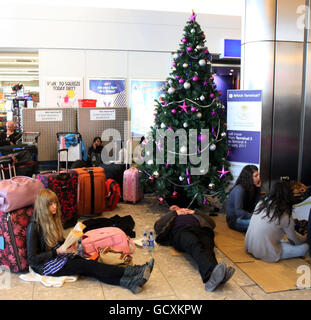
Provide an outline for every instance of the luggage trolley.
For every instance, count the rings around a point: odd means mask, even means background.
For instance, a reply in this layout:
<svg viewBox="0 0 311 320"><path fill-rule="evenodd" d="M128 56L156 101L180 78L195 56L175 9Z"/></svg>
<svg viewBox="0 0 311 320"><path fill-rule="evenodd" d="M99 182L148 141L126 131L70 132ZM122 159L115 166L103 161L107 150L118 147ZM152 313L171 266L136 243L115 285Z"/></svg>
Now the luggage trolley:
<svg viewBox="0 0 311 320"><path fill-rule="evenodd" d="M82 160L82 137L80 133L78 132L58 132L56 133L57 137L57 142L58 150L64 149L68 149L68 162L71 163L77 160ZM66 162L67 160L67 156L64 152L60 152L60 162Z"/></svg>

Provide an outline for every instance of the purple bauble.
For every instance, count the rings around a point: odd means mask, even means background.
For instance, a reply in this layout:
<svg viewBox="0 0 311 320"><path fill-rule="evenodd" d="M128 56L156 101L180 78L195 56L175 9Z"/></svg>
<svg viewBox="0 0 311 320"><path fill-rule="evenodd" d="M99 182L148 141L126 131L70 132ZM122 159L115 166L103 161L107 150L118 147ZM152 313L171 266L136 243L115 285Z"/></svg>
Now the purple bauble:
<svg viewBox="0 0 311 320"><path fill-rule="evenodd" d="M186 43L187 41L186 37L185 39L184 37L182 40L183 43Z"/></svg>
<svg viewBox="0 0 311 320"><path fill-rule="evenodd" d="M177 79L179 79L179 76L177 75L174 77Z"/></svg>
<svg viewBox="0 0 311 320"><path fill-rule="evenodd" d="M179 83L182 84L186 81L183 79L179 79Z"/></svg>
<svg viewBox="0 0 311 320"><path fill-rule="evenodd" d="M191 110L191 112L196 112L197 110L197 108L196 107L192 107Z"/></svg>
<svg viewBox="0 0 311 320"><path fill-rule="evenodd" d="M187 47L187 51L190 52L194 49L191 47Z"/></svg>
<svg viewBox="0 0 311 320"><path fill-rule="evenodd" d="M175 66L176 66L176 62L173 62L172 65Z"/></svg>
<svg viewBox="0 0 311 320"><path fill-rule="evenodd" d="M171 112L171 113L176 114L176 109L172 109Z"/></svg>
<svg viewBox="0 0 311 320"><path fill-rule="evenodd" d="M210 95L210 98L214 98L214 94L212 92Z"/></svg>
<svg viewBox="0 0 311 320"><path fill-rule="evenodd" d="M195 76L191 79L195 82L198 81L198 77L196 76Z"/></svg>

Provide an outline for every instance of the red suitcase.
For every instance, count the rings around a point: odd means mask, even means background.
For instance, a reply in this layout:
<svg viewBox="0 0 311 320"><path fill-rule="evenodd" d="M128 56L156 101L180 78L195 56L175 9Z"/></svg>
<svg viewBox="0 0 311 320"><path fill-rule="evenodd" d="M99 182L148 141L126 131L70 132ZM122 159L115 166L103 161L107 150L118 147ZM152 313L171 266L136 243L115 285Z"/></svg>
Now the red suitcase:
<svg viewBox="0 0 311 320"><path fill-rule="evenodd" d="M26 246L26 237L27 229L29 222L30 218L33 213L33 206L29 206L29 207L18 209L11 212L7 213L0 211L0 264L9 268L11 272L20 272L28 270L29 263L28 265Z"/></svg>
<svg viewBox="0 0 311 320"><path fill-rule="evenodd" d="M78 217L77 215L78 205L77 199L78 195L78 174L73 170L68 170L68 160L66 163L66 171L60 171L60 152L68 150L66 149L62 149L58 151L58 172L50 173L45 173L36 175L36 179L40 180L44 185L47 188L51 189L57 196L61 206L62 218L61 216L63 227L68 228L73 226L76 224Z"/></svg>
<svg viewBox="0 0 311 320"><path fill-rule="evenodd" d="M133 202L134 204L142 199L144 195L141 187L139 183L139 173L138 169L132 167L124 171L123 180L123 201L125 202L130 201L128 202Z"/></svg>

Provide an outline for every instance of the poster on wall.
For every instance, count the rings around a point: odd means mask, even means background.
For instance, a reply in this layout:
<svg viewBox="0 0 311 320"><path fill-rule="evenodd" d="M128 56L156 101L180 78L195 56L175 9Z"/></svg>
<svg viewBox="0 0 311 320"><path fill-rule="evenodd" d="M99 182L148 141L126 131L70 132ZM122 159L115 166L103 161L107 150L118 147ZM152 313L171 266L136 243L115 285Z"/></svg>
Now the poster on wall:
<svg viewBox="0 0 311 320"><path fill-rule="evenodd" d="M45 107L78 107L78 99L83 99L83 78L70 78L66 79L62 78L63 79L49 79L45 80Z"/></svg>
<svg viewBox="0 0 311 320"><path fill-rule="evenodd" d="M87 85L87 99L97 99L96 107L127 107L126 94L126 88L124 79L90 79L89 77Z"/></svg>
<svg viewBox="0 0 311 320"><path fill-rule="evenodd" d="M154 115L156 102L154 100L158 99L164 92L166 81L162 80L131 80L130 85L130 98L131 120L131 126L132 136L141 136L145 135L150 131L150 127L154 125Z"/></svg>
<svg viewBox="0 0 311 320"><path fill-rule="evenodd" d="M227 133L228 143L231 149L228 158L231 164L231 168L230 169L234 179L233 183L239 175L243 167L248 164L253 164L260 168L260 151L261 129L262 101L262 90L227 90Z"/></svg>

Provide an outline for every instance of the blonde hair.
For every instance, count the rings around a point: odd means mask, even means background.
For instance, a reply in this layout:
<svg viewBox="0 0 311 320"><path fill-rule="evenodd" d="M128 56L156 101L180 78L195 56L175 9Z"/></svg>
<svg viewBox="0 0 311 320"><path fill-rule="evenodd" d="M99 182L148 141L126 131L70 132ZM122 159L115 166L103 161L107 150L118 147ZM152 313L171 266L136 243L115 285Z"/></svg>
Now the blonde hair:
<svg viewBox="0 0 311 320"><path fill-rule="evenodd" d="M63 229L61 221L61 214L60 205L57 197L55 193L49 189L42 189L38 194L35 201L34 208L34 214L33 216L35 221L40 224L43 231L43 235L47 245L49 248L53 248L56 244L64 239L63 233ZM54 202L57 204L57 210L56 214L51 214L49 210L49 205Z"/></svg>

